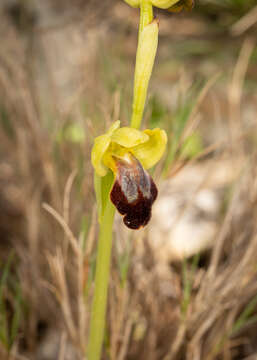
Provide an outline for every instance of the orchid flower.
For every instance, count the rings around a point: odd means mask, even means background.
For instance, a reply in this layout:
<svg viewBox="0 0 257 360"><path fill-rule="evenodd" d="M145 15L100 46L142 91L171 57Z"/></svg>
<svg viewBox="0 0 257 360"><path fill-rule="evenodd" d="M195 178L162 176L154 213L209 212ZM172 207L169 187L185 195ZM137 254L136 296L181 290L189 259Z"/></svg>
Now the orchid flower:
<svg viewBox="0 0 257 360"><path fill-rule="evenodd" d="M110 193L110 199L122 216L124 216L123 220L126 226L132 229L137 229L147 224L151 216L151 207L157 196L157 188L153 180L146 170L152 167L159 161L163 154L166 147L167 137L165 131L158 128L151 130L146 130L142 131L128 127L120 127L120 121L116 121L107 132L107 133L96 138L93 146L91 158L95 171L98 176L105 176L109 169L113 172L115 180Z"/></svg>

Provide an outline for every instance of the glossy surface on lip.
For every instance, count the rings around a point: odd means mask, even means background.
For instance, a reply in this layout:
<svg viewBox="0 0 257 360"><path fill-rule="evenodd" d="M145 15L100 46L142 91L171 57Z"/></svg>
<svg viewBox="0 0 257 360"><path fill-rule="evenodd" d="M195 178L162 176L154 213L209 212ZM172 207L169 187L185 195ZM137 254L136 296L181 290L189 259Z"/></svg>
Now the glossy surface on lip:
<svg viewBox="0 0 257 360"><path fill-rule="evenodd" d="M111 200L116 207L120 214L124 216L123 220L126 226L132 229L138 229L146 225L149 221L151 217L151 211L152 205L156 198L158 193L157 188L151 177L143 168L139 161L131 155L130 162L122 159L116 159L117 175L113 187L110 194Z"/></svg>

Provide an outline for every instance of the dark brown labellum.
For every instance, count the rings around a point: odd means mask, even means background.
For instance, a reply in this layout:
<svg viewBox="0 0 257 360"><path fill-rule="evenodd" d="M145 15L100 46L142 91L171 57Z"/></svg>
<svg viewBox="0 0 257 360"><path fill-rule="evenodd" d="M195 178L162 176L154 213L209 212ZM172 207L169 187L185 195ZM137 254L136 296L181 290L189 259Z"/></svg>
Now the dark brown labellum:
<svg viewBox="0 0 257 360"><path fill-rule="evenodd" d="M121 215L124 215L123 222L124 220L125 225L131 229L138 229L146 225L149 221L151 217L151 211L152 205L156 198L158 193L157 188L151 177L143 168L139 161L131 155L129 161L118 159L116 160L117 172L116 178L112 189L110 195L111 200Z"/></svg>

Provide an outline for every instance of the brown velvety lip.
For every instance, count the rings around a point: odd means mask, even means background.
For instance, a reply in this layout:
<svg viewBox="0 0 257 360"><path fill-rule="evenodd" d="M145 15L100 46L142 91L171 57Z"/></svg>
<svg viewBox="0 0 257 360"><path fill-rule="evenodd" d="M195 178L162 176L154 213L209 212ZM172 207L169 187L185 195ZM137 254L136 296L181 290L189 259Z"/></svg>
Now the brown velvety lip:
<svg viewBox="0 0 257 360"><path fill-rule="evenodd" d="M139 161L131 155L129 161L121 159L115 159L117 170L116 178L112 189L110 195L111 200L117 209L123 217L124 224L131 229L138 229L145 226L149 221L151 217L151 211L152 205L156 198L158 193L157 188L151 177L143 168Z"/></svg>

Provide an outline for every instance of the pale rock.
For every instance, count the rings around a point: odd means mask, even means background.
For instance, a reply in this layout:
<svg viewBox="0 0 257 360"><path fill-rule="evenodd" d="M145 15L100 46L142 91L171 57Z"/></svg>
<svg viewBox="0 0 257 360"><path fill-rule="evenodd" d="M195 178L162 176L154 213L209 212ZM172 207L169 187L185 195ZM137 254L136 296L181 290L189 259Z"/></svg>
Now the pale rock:
<svg viewBox="0 0 257 360"><path fill-rule="evenodd" d="M153 250L158 263L167 263L172 261L190 257L199 252L209 249L214 243L217 232L221 209L226 189L238 172L238 166L228 161L224 160L212 161L187 166L171 179L165 181L159 188L159 195L152 209L152 219L148 227L149 243Z"/></svg>

